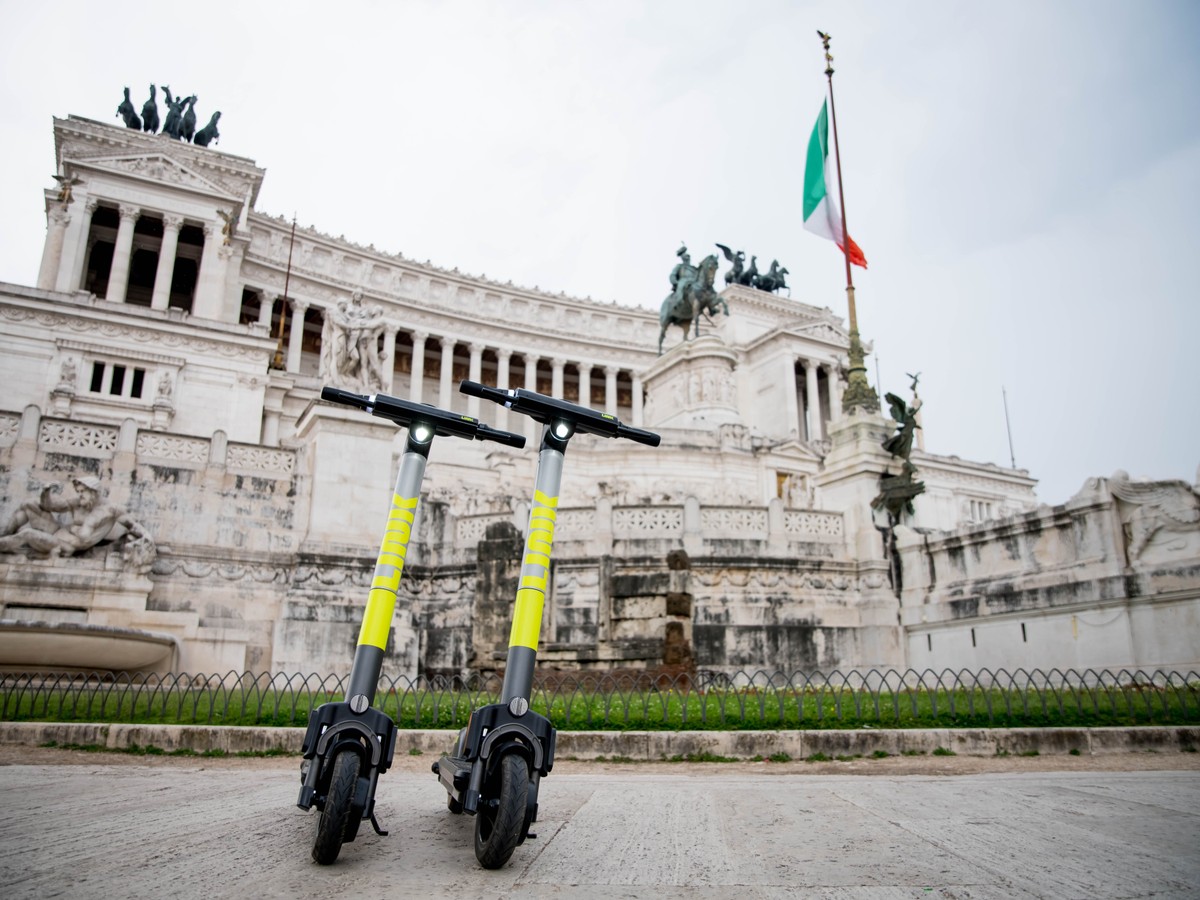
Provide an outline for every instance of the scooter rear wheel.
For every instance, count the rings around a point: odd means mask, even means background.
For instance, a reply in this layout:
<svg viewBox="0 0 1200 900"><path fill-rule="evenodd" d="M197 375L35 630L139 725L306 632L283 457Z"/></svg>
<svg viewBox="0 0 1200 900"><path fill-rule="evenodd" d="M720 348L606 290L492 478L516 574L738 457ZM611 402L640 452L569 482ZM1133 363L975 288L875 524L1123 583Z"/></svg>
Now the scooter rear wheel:
<svg viewBox="0 0 1200 900"><path fill-rule="evenodd" d="M508 862L520 839L526 812L529 783L529 774L526 762L518 753L510 752L502 757L488 785L476 816L475 827L475 851L477 859L484 868L498 869Z"/></svg>
<svg viewBox="0 0 1200 900"><path fill-rule="evenodd" d="M312 850L312 857L318 864L331 865L338 857L351 816L351 806L359 773L361 761L357 753L344 750L335 757L328 793L318 823L316 838Z"/></svg>

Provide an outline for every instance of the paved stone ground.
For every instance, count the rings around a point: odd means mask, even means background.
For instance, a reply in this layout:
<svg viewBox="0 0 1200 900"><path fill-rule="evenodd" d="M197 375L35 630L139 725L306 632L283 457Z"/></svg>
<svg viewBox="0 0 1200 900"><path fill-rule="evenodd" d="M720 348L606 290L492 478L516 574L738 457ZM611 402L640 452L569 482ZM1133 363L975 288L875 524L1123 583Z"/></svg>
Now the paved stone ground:
<svg viewBox="0 0 1200 900"><path fill-rule="evenodd" d="M6 898L428 897L433 898L739 898L788 897L1091 898L1200 896L1200 772L1195 753L1089 758L860 760L817 771L802 764L560 764L543 785L538 837L524 844L501 871L484 871L474 862L471 818L449 815L426 758L407 758L381 780L378 811L390 837L376 837L367 825L333 867L318 867L308 859L317 815L296 810L297 759L158 759L7 747L0 757L0 892Z"/></svg>

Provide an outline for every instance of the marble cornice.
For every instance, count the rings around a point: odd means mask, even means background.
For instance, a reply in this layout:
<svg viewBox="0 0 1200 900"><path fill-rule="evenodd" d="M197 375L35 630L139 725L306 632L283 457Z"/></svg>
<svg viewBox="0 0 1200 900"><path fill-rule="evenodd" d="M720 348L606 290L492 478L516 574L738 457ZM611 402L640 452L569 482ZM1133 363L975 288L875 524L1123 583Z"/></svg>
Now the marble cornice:
<svg viewBox="0 0 1200 900"><path fill-rule="evenodd" d="M249 326L232 325L178 316L175 311L161 311L98 300L91 294L63 294L0 283L0 331L11 333L14 325L30 323L55 335L59 342L90 339L100 346L107 340L126 340L147 345L151 353L209 353L229 359L258 360L275 347L269 336L251 333Z"/></svg>
<svg viewBox="0 0 1200 900"><path fill-rule="evenodd" d="M60 165L66 157L80 162L97 157L111 157L119 154L140 155L162 155L209 178L231 195L244 200L248 193L251 206L256 201L265 173L253 160L165 137L116 126L73 115L65 119L54 118L56 160Z"/></svg>
<svg viewBox="0 0 1200 900"><path fill-rule="evenodd" d="M372 244L364 246L340 236L333 236L309 226L296 225L297 242L302 238L330 250L410 273L419 278L436 279L462 287L520 297L538 301L555 303L574 308L585 307L590 311L650 318L657 322L657 313L642 307L628 306L612 301L607 303L590 298L578 298L561 292L552 293L507 282L500 282L461 271L456 268L444 269L430 263L409 259L401 253L391 253L378 249ZM252 211L247 220L251 229L255 224L282 233L285 240L290 240L291 222L284 217ZM370 292L366 286L354 284L354 287ZM268 257L264 258L271 262L278 262ZM297 263L293 257L293 271Z"/></svg>

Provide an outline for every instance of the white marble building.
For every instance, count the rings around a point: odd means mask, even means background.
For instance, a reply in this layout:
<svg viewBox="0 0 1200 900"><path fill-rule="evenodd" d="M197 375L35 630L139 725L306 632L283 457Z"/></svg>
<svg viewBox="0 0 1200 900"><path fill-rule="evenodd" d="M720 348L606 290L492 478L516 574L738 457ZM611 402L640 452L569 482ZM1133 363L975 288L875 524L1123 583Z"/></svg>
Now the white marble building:
<svg viewBox="0 0 1200 900"><path fill-rule="evenodd" d="M359 304L379 316L377 355L383 392L459 410L534 437L532 422L456 392L460 378L533 389L604 409L664 435L660 449L583 437L571 442L541 659L564 666L694 665L714 669L904 667L914 652L899 610L906 587L896 581L868 505L892 460L879 444L894 426L881 416L840 414L847 330L828 308L746 288L725 289L731 314L686 343L673 328L660 358L656 312L532 290L430 266L303 228L254 208L265 171L246 158L72 116L53 121L60 185L46 190L47 236L37 286L0 285L0 372L9 388L0 399L0 514L7 520L48 482L86 473L156 537L158 555L149 571L133 572L99 548L63 558L0 554L0 602L4 619L129 628L174 637L175 649L153 665L189 670L339 671L347 667L400 440L389 424L316 402L322 384L337 379L330 362L339 304ZM389 665L398 673L494 666L506 640L507 600L498 591L530 491L535 454L441 438L432 452L418 526L419 544L406 572ZM912 456L928 489L917 501L914 525L923 532L963 531L1037 509L1029 473L918 452Z"/></svg>

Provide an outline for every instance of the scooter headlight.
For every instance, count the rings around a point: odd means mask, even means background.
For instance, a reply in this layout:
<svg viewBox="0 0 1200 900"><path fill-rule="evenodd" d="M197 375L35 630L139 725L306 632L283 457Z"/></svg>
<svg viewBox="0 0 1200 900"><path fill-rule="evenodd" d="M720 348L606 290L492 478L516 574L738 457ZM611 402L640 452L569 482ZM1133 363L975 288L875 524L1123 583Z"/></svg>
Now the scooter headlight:
<svg viewBox="0 0 1200 900"><path fill-rule="evenodd" d="M555 438L561 441L565 441L571 437L574 431L574 424L565 420L555 420L551 426L551 431Z"/></svg>
<svg viewBox="0 0 1200 900"><path fill-rule="evenodd" d="M433 428L425 423L415 423L411 429L411 435L414 441L421 443L426 443L433 437Z"/></svg>

